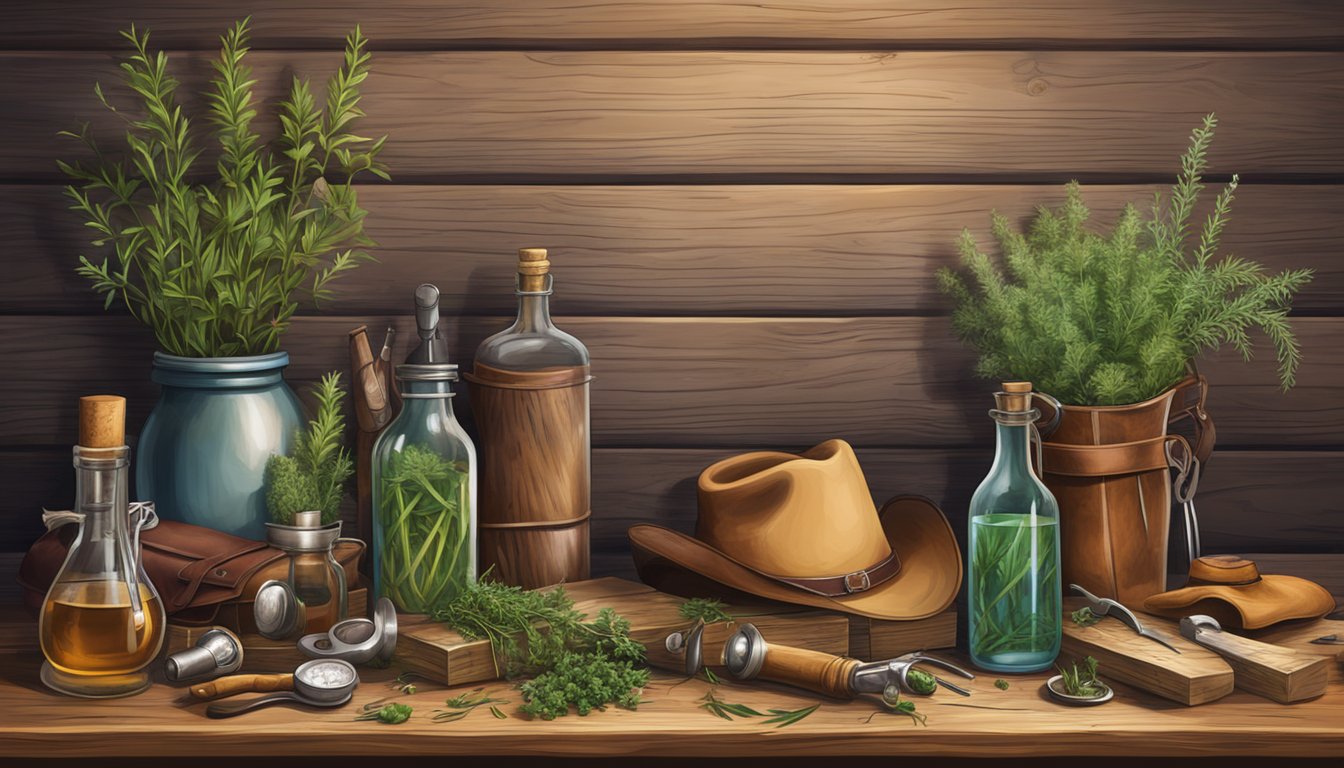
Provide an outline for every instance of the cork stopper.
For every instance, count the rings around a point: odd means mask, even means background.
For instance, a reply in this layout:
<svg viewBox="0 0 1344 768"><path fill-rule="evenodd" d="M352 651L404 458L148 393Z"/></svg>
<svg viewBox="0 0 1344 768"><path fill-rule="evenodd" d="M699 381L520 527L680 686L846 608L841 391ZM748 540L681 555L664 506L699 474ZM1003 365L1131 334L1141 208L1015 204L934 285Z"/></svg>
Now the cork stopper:
<svg viewBox="0 0 1344 768"><path fill-rule="evenodd" d="M87 448L116 448L125 445L125 415L126 401L124 397L113 395L93 395L80 398L79 411L79 434L78 445Z"/></svg>
<svg viewBox="0 0 1344 768"><path fill-rule="evenodd" d="M1032 407L1031 399L1032 383L1028 381L1009 381L1001 383L1002 391L995 393L996 406L999 410L1007 412L1028 412Z"/></svg>
<svg viewBox="0 0 1344 768"><path fill-rule="evenodd" d="M521 291L528 292L539 292L545 289L545 277L548 273L550 265L547 248L524 248L519 250L518 263L519 285Z"/></svg>

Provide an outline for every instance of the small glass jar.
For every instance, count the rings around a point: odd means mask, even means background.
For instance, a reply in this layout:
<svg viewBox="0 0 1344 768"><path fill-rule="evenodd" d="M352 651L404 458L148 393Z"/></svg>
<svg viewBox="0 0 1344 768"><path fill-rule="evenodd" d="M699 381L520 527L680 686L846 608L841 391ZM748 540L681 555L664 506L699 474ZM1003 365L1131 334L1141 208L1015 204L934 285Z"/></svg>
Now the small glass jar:
<svg viewBox="0 0 1344 768"><path fill-rule="evenodd" d="M402 612L425 613L447 602L476 579L476 457L474 445L453 414L451 384L458 379L458 365L444 363L398 365L395 371L404 408L377 439L372 454L373 561L375 597L389 597Z"/></svg>
<svg viewBox="0 0 1344 768"><path fill-rule="evenodd" d="M307 511L294 514L294 526L266 523L268 542L286 553L289 560L286 580L301 612L295 618L295 628L301 627L304 633L325 632L348 615L348 592L344 570L334 557L333 547L341 532L341 523L337 522L324 526L320 525L321 511Z"/></svg>

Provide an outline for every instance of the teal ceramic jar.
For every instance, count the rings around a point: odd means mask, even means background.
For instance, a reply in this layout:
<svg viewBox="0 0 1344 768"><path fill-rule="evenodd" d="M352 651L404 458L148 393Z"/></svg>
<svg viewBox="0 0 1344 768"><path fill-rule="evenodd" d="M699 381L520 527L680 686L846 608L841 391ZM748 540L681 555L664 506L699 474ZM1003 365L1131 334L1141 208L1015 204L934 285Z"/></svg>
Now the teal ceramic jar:
<svg viewBox="0 0 1344 768"><path fill-rule="evenodd" d="M303 421L300 403L282 377L289 360L287 353L227 358L188 358L155 353L152 380L162 386L160 398L142 429L136 451L136 498L154 501L159 517L204 526L251 539L264 540L267 515L264 490L264 469L271 455L287 453Z"/></svg>

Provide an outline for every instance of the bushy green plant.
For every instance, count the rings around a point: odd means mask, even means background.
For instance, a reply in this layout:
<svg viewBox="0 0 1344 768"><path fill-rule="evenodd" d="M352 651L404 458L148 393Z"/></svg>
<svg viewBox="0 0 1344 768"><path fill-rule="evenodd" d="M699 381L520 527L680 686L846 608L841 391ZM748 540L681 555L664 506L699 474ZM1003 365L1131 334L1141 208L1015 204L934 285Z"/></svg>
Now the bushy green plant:
<svg viewBox="0 0 1344 768"><path fill-rule="evenodd" d="M346 394L340 385L340 373L328 373L313 389L318 405L316 417L309 422L308 429L297 434L291 456L271 456L266 467L266 499L273 522L292 526L295 513L320 509L324 525L340 519L340 507L345 484L355 469L348 451L341 445L346 423L340 407Z"/></svg>
<svg viewBox="0 0 1344 768"><path fill-rule="evenodd" d="M256 115L251 70L245 63L248 46L248 20L243 20L226 33L205 100L220 152L212 175L197 166L199 155L190 121L175 98L179 82L168 73L166 54L148 50L149 35L132 28L122 33L134 51L121 65L124 81L139 101L137 117L127 117L95 86L98 101L125 120L127 153L118 159L104 155L85 124L77 131L63 133L83 140L96 155L96 163L59 163L74 183L65 190L95 236L92 245L112 251L99 264L81 255L78 273L89 279L108 307L119 299L138 320L152 327L164 352L194 358L273 353L298 306L295 298L305 286L314 303L331 297L330 282L367 260L364 217L350 180L364 172L388 178L376 158L387 137L371 140L351 132L360 116L360 86L368 76L370 56L358 27L346 39L344 63L328 83L325 108L318 105L307 81L296 77L278 107L279 135L271 147L250 127Z"/></svg>
<svg viewBox="0 0 1344 768"><path fill-rule="evenodd" d="M1068 184L1066 203L1056 212L1041 206L1027 234L1017 233L1004 215L992 214L992 232L1002 253L1002 268L981 251L968 231L962 232L959 254L969 276L945 268L938 273L940 287L954 299L953 327L960 337L980 352L976 373L990 379L1024 379L1066 403L1085 405L1129 404L1152 398L1182 379L1196 356L1229 343L1249 361L1254 347L1249 331L1259 328L1275 347L1283 389L1291 388L1301 354L1287 316L1293 294L1310 280L1311 270L1289 270L1270 276L1260 264L1233 255L1215 257L1237 185L1237 176L1221 191L1196 240L1191 223L1217 119L1211 114L1194 133L1168 201L1156 193L1150 218L1128 204L1108 236L1087 230L1088 213L1077 182Z"/></svg>

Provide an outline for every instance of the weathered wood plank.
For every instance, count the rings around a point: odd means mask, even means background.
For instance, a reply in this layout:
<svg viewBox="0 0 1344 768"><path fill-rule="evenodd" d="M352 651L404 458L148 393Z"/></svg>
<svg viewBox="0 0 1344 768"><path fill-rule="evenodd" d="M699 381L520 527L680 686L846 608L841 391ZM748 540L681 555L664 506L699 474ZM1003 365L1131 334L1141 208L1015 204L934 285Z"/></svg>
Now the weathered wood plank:
<svg viewBox="0 0 1344 768"><path fill-rule="evenodd" d="M990 421L983 416L991 384L972 378L972 355L952 337L946 318L618 318L561 317L557 322L587 342L594 360L592 440L597 447L789 445L797 447L841 435L860 446L921 447L984 445L991 439ZM76 397L96 391L122 393L130 398L130 430L136 431L156 396L149 378L152 336L128 317L41 317L21 315L0 318L0 359L12 361L10 372L0 379L0 423L5 425L4 445L55 445L75 434ZM1338 446L1344 415L1337 383L1344 374L1343 319L1302 317L1296 321L1305 358L1292 393L1279 395L1272 357L1265 355L1248 365L1229 352L1200 364L1214 384L1210 402L1223 446ZM413 333L408 313L396 316L329 316L296 318L283 344L293 355L288 377L297 385L315 380L326 370L348 370L347 330L364 323L376 330L393 321L400 329L403 349ZM463 317L444 321L452 355L465 362L483 338L509 324L503 318Z"/></svg>
<svg viewBox="0 0 1344 768"><path fill-rule="evenodd" d="M557 283L556 305L571 314L692 315L711 309L715 314L848 315L946 311L932 278L937 267L956 263L955 241L964 226L988 244L988 211L995 210L1025 222L1036 204L1059 205L1064 193L1059 185L873 186L819 185L629 186L363 186L361 196L380 263L360 270L324 311L360 314L405 311L410 287L428 280L439 284L445 314L487 314L513 311L513 263L517 246L550 246ZM1224 237L1225 251L1261 261L1271 269L1314 267L1317 275L1293 304L1298 311L1337 313L1344 305L1344 263L1334 256L1344 238L1344 185L1243 185ZM86 230L56 186L0 186L0 239L13 255L0 288L0 313L101 312L102 301L73 270L77 254L91 254ZM1109 225L1124 202L1146 203L1157 186L1090 185L1084 192L1098 226Z"/></svg>
<svg viewBox="0 0 1344 768"><path fill-rule="evenodd" d="M953 47L1032 42L1104 47L1172 44L1195 47L1293 46L1331 44L1340 41L1344 15L1336 5L1305 0L1267 4L1244 0L1211 4L1173 3L1155 0L1118 4L1068 0L1046 0L1028 4L942 0L803 0L782 4L724 0L597 0L392 0L372 6L362 0L218 3L211 0L182 0L169 4L140 0L112 5L96 0L65 0L59 3L13 2L0 35L0 48L104 48L116 44L111 32L134 20L173 47L211 48L223 27L243 15L253 15L257 47L330 47L357 21L379 46L394 47L663 45L702 46L712 43L762 46L887 45L895 47Z"/></svg>
<svg viewBox="0 0 1344 768"><path fill-rule="evenodd" d="M1344 451L1218 451L1201 483L1197 499L1204 546L1208 552L1344 552L1344 503L1341 499L1339 478L1344 475ZM593 458L593 506L592 543L595 575L629 575L633 573L625 531L634 524L654 523L693 533L696 514L696 478L710 463L745 449L634 449L596 449ZM924 495L940 503L963 541L970 495L986 473L992 455L984 449L859 449L858 454L874 498L879 502L903 492ZM67 508L74 498L68 448L35 448L0 451L0 487L8 489L0 540L0 551L24 549L41 531L40 508Z"/></svg>
<svg viewBox="0 0 1344 768"><path fill-rule="evenodd" d="M1326 175L1344 168L1344 148L1336 129L1344 119L1344 57L1331 53L1303 53L1015 52L552 52L383 53L375 57L363 104L370 116L359 129L367 135L391 134L384 158L399 180L509 178L526 182L587 174L614 179L715 174L922 176L956 175L1055 178L1079 174L1170 175L1190 131L1205 113L1217 111L1224 123L1210 158L1217 173ZM78 156L79 146L54 137L83 118L95 118L95 135L118 140L124 125L99 107L90 90L95 80L107 82L115 102L122 100L112 53L18 53L0 54L0 102L8 106L0 116L0 180L56 179L56 158ZM322 83L339 61L339 53L260 53L253 56L259 96L269 101L297 74ZM187 94L197 91L210 72L207 52L172 57ZM186 99L190 114L199 114L200 99Z"/></svg>

